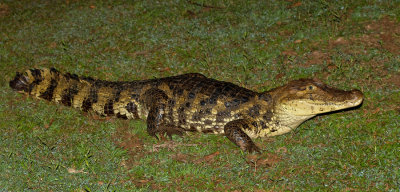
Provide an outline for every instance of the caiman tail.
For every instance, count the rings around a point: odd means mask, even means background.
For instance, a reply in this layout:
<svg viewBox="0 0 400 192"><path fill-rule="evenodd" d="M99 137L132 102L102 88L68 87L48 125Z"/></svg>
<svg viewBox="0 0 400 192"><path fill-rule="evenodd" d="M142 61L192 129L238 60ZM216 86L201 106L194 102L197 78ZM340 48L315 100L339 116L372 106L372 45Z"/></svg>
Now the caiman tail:
<svg viewBox="0 0 400 192"><path fill-rule="evenodd" d="M122 118L138 118L137 114L136 101L130 97L127 97L131 89L131 85L126 82L113 82L93 79L88 77L79 77L78 75L67 73L64 74L53 68L49 69L46 68L42 69L30 69L22 73L17 72L15 78L9 82L10 87L15 90L39 98L69 106L85 111L91 110L96 112L101 115L108 116L115 115Z"/></svg>

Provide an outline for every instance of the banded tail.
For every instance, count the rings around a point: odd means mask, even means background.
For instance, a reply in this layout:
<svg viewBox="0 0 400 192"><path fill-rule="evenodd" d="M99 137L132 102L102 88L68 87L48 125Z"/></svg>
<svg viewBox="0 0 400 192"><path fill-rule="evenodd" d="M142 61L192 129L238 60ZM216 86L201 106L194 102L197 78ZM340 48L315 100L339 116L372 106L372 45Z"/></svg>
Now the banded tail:
<svg viewBox="0 0 400 192"><path fill-rule="evenodd" d="M87 111L92 110L101 115L108 116L116 115L117 117L126 118L138 118L138 103L137 99L132 98L131 94L135 87L131 83L125 82L113 82L93 79L88 77L79 77L78 75L67 73L64 74L53 68L45 68L43 69L30 69L22 73L17 72L15 78L9 82L10 87L18 92L22 92L37 98L64 104L64 105L74 107L86 112Z"/></svg>

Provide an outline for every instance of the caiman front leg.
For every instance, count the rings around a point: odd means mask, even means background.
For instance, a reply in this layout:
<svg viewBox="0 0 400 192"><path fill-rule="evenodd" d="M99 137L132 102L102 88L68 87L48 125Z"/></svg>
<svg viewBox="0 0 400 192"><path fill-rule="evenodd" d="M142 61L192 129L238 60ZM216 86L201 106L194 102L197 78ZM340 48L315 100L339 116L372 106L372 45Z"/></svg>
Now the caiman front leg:
<svg viewBox="0 0 400 192"><path fill-rule="evenodd" d="M237 119L239 120L235 120L228 123L224 126L224 131L227 138L238 146L244 151L252 152L256 152L260 153L260 149L256 146L249 136L243 131L246 129L251 129L252 125L247 121L244 119Z"/></svg>
<svg viewBox="0 0 400 192"><path fill-rule="evenodd" d="M151 89L147 91L143 96L145 105L148 110L147 123L147 130L148 134L158 139L157 134L162 135L166 134L172 139L172 134L182 135L183 131L173 125L166 123L166 113L168 100L168 96L160 89Z"/></svg>

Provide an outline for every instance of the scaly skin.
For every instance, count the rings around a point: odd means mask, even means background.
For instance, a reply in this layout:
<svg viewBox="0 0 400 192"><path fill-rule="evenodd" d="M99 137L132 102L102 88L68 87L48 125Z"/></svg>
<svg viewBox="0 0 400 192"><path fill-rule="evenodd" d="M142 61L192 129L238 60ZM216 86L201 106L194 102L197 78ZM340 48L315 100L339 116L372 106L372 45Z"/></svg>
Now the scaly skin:
<svg viewBox="0 0 400 192"><path fill-rule="evenodd" d="M18 73L10 83L10 87L17 91L39 98L70 106L86 111L92 110L101 115L108 116L115 116L126 119L141 119L146 120L148 133L156 138L158 134L181 134L188 131L194 131L206 133L223 134L243 150L251 152L260 150L253 142L252 138L280 135L289 132L308 119L318 114L354 107L362 103L363 95L359 90L345 91L329 87L318 80L304 79L292 81L285 85L266 92L258 93L238 86L228 82L218 81L195 73L156 79L126 82L113 82L98 80L86 77L80 77L69 73L63 74L52 67L51 69L31 69L22 74Z"/></svg>

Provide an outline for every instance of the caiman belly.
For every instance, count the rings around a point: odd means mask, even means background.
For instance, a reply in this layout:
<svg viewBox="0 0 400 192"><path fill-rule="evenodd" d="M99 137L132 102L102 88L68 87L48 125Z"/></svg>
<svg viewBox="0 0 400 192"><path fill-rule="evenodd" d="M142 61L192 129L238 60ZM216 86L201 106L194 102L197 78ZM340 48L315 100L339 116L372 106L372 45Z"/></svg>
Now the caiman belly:
<svg viewBox="0 0 400 192"><path fill-rule="evenodd" d="M225 125L229 122L249 115L249 110L254 106L253 101L257 94L250 90L240 87L228 82L219 81L205 77L199 74L187 74L179 76L171 77L154 80L150 82L137 91L131 90L135 95L145 95L146 91L153 89L157 89L162 91L167 95L167 99L160 103L166 105L164 113L165 115L165 123L169 124L188 131L194 131L206 133L223 134ZM136 97L135 102L139 109L137 115L146 120L149 107L144 105L144 98Z"/></svg>

